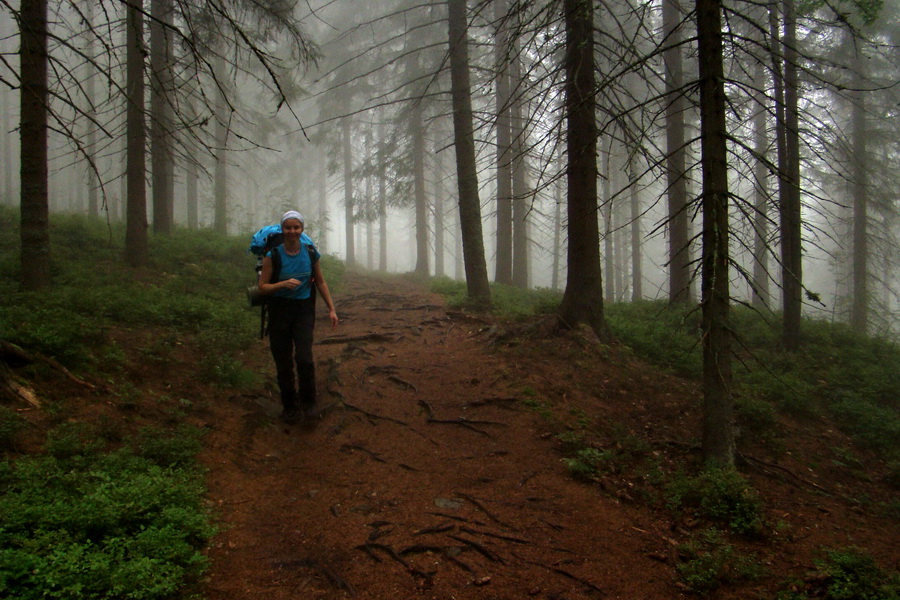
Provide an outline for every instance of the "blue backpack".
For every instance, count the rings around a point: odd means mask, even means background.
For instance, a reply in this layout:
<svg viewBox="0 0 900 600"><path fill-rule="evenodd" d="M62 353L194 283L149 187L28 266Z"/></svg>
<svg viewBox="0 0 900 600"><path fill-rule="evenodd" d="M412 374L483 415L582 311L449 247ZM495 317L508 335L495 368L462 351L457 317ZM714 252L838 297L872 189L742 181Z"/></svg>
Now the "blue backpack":
<svg viewBox="0 0 900 600"><path fill-rule="evenodd" d="M261 306L261 318L260 339L264 338L267 332L267 325L266 321L267 309L266 305L267 297L259 293L258 282L265 256L272 250L283 244L284 238L280 224L271 224L263 227L253 234L248 251L257 257L255 269L256 277L255 283L247 288L246 294L251 307ZM281 252L273 252L271 257L272 261L272 281L278 281L281 268ZM312 240L307 234L303 233L300 238L301 245L306 247L312 263L315 257L315 247ZM311 294L315 297L315 285L311 285Z"/></svg>

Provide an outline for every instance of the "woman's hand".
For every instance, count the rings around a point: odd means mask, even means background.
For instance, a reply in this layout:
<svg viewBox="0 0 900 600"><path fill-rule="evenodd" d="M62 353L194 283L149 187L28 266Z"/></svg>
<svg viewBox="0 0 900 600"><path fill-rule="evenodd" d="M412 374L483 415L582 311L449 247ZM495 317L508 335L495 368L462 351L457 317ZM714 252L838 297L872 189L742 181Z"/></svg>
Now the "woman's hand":
<svg viewBox="0 0 900 600"><path fill-rule="evenodd" d="M331 322L332 329L336 328L339 322L339 319L335 310L331 309L329 313L329 317Z"/></svg>
<svg viewBox="0 0 900 600"><path fill-rule="evenodd" d="M283 281L279 283L282 289L292 290L297 288L303 284L297 279L292 278Z"/></svg>

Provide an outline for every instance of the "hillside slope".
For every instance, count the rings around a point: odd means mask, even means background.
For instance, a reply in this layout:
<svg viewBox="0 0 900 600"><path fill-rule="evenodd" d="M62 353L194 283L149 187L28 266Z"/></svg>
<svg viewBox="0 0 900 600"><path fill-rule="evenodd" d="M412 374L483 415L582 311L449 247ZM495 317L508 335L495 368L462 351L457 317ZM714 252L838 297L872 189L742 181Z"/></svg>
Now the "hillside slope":
<svg viewBox="0 0 900 600"><path fill-rule="evenodd" d="M554 333L544 321L510 321L448 309L441 298L405 278L382 279L349 273L336 299L342 323L336 332L319 322L315 349L323 417L316 425L285 425L280 421L273 367L266 341L255 341L233 360L204 331L120 322L102 332L118 354L99 370L70 373L53 360L26 369L36 402L14 407L30 424L17 439L12 456L40 452L48 431L61 424L84 422L110 443L148 426L179 431L185 422L205 431L201 459L207 469L208 499L221 530L207 550L210 568L197 593L208 600L349 598L670 599L705 593L711 597L792 600L824 596L827 586L841 577L821 562L831 552L866 576L869 556L886 572L900 569L898 493L883 482L884 465L858 448L823 417L794 421L779 417L777 428L746 427L740 442L740 469L757 496L732 479L699 479L700 386L646 365L621 345L603 346L588 332ZM700 484L713 486L727 505L709 504ZM736 534L734 525L758 516L751 533ZM261 375L251 386L235 364ZM209 379L221 367L229 369L220 385Z"/></svg>

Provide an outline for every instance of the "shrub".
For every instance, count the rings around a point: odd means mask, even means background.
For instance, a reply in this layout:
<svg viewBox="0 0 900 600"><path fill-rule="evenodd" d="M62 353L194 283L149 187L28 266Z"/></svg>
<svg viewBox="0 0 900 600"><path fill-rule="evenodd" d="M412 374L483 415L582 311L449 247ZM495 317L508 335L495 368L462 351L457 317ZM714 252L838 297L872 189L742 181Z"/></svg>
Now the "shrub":
<svg viewBox="0 0 900 600"><path fill-rule="evenodd" d="M879 568L872 557L859 548L850 547L841 549L828 551L825 559L817 560L816 565L827 576L825 598L829 600L900 600L900 576L897 572L886 573Z"/></svg>
<svg viewBox="0 0 900 600"><path fill-rule="evenodd" d="M735 469L709 469L694 477L676 477L666 490L669 508L677 511L691 509L704 518L727 525L732 532L743 534L755 534L761 531L763 523L761 502L757 494L746 480Z"/></svg>
<svg viewBox="0 0 900 600"><path fill-rule="evenodd" d="M5 406L0 406L0 450L9 450L13 448L16 436L25 426L25 421L16 411Z"/></svg>
<svg viewBox="0 0 900 600"><path fill-rule="evenodd" d="M680 579L692 592L702 595L707 595L724 583L759 578L763 573L763 569L754 557L740 554L733 546L724 542L720 532L714 529L705 531L687 543L678 547L687 560L675 567Z"/></svg>
<svg viewBox="0 0 900 600"><path fill-rule="evenodd" d="M174 430L157 427L145 427L139 433L134 444L138 455L162 467L183 467L192 463L196 454L201 450L200 437L200 431L190 426L180 426Z"/></svg>
<svg viewBox="0 0 900 600"><path fill-rule="evenodd" d="M573 457L562 459L573 476L579 479L589 480L594 478L598 473L604 469L604 465L610 460L611 456L609 452L600 450L596 448L586 447L579 450L575 453Z"/></svg>

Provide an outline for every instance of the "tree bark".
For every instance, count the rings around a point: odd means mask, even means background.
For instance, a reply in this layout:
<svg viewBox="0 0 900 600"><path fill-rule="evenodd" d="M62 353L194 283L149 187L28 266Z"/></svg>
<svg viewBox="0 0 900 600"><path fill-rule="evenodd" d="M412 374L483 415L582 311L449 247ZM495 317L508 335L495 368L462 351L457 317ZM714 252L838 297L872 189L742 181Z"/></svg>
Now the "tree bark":
<svg viewBox="0 0 900 600"><path fill-rule="evenodd" d="M781 232L783 311L783 342L787 351L798 351L800 343L802 296L802 236L800 182L798 83L798 71L796 43L796 19L793 0L783 0L785 30L783 47L784 57L784 117L785 171L782 183L784 192L781 196Z"/></svg>
<svg viewBox="0 0 900 600"><path fill-rule="evenodd" d="M143 29L143 7L142 0L127 2L127 57L127 142L126 171L127 189L126 242L125 246L126 260L131 266L145 266L148 261L147 207L145 178L146 166L145 161L146 125L144 120L145 110L145 99Z"/></svg>
<svg viewBox="0 0 900 600"><path fill-rule="evenodd" d="M721 0L697 0L698 42L701 126L701 162L703 174L702 206L703 220L702 243L702 280L701 285L704 407L702 441L703 453L707 464L721 467L732 466L734 461L733 400L731 393L731 359L729 317L729 238L726 128L722 30L721 25Z"/></svg>
<svg viewBox="0 0 900 600"><path fill-rule="evenodd" d="M672 303L688 303L690 298L690 259L688 221L688 201L686 160L685 121L688 103L685 97L682 50L684 39L681 22L683 15L678 0L662 0L663 30L667 49L663 52L667 98L666 109L666 139L667 147L666 164L669 240L668 248L669 286L669 298Z"/></svg>
<svg viewBox="0 0 900 600"><path fill-rule="evenodd" d="M459 200L460 221L468 300L477 307L487 308L491 305L490 290L485 259L474 138L469 69L466 0L448 0L448 22L451 72L451 86Z"/></svg>
<svg viewBox="0 0 900 600"><path fill-rule="evenodd" d="M20 100L20 198L21 284L25 290L38 290L50 284L50 249L49 226L47 121L48 103L47 73L48 69L47 40L47 0L22 0L20 7L21 44L20 49L20 75L21 79Z"/></svg>
<svg viewBox="0 0 900 600"><path fill-rule="evenodd" d="M608 336L604 315L597 212L597 131L595 109L595 87L593 43L593 0L564 0L563 6L566 34L565 57L565 108L567 123L567 144L568 162L567 169L568 265L567 280L559 315L562 324L570 328L584 323L589 326L603 339Z"/></svg>

